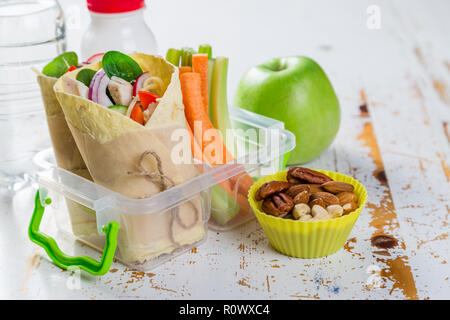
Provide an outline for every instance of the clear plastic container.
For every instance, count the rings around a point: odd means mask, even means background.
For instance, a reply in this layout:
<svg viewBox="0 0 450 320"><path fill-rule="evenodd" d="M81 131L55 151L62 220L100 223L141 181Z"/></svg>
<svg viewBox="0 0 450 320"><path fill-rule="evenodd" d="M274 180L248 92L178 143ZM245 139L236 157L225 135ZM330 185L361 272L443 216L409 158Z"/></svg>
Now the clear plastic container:
<svg viewBox="0 0 450 320"><path fill-rule="evenodd" d="M55 166L51 149L41 152L34 157L34 164L37 170L36 176L42 203L49 197L52 201L45 211L53 211L59 230L98 250L102 251L105 242L104 227L113 221L118 222L120 226L117 238L118 248L116 258L126 265L139 270L148 270L180 254L197 246L205 241L210 215L218 215L234 208L211 208L211 192L219 184L246 173L256 179L261 176L274 173L283 169L283 155L295 147L295 138L292 133L283 129L283 123L237 108L230 108L230 115L235 135L235 142L239 151L237 159L225 165L212 167L201 163L202 171L200 175L179 185L145 199L134 199L128 198ZM227 230L255 218L250 208L247 212L241 211L224 225L220 225L211 220L209 224L210 228L217 230ZM177 217L177 212L186 212L186 207L197 208L185 216ZM236 180L235 192L238 193L240 179ZM179 219L186 219L182 224Z"/></svg>

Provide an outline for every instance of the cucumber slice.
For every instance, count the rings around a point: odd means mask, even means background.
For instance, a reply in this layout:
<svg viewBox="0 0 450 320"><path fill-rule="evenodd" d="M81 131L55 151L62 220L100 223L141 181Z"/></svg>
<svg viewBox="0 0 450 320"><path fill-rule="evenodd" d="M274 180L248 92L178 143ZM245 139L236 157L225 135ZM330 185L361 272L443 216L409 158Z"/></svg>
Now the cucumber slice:
<svg viewBox="0 0 450 320"><path fill-rule="evenodd" d="M114 106L110 106L109 109L113 110L122 114L122 115L126 115L126 114L128 110L128 106L120 105L112 105Z"/></svg>

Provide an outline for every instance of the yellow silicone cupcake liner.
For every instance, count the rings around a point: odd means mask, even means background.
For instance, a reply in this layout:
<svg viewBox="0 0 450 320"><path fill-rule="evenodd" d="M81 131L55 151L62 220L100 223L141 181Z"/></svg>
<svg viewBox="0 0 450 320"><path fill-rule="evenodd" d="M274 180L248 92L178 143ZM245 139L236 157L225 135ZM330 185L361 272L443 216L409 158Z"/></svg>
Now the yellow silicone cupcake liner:
<svg viewBox="0 0 450 320"><path fill-rule="evenodd" d="M358 196L358 208L351 213L335 219L316 221L303 221L279 218L267 214L261 211L261 207L262 201L256 201L254 197L257 190L265 183L271 181L286 181L287 170L261 178L250 188L248 196L250 205L262 228L273 248L283 254L294 257L303 258L314 258L323 257L334 253L343 247L351 231L367 200L367 192L364 186L358 181L348 176L335 172L320 170L316 170L327 175L336 181L342 181L353 185L355 194Z"/></svg>

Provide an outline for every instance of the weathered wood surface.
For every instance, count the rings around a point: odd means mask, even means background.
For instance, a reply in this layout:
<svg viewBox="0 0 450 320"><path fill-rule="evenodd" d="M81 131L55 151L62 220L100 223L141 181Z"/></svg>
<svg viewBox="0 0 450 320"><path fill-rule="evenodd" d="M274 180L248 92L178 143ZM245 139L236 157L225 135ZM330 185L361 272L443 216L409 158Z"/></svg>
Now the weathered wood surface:
<svg viewBox="0 0 450 320"><path fill-rule="evenodd" d="M106 276L97 279L84 274L77 288L74 276L55 267L43 252L27 240L26 227L31 211L33 192L31 188L20 192L11 203L3 199L0 220L0 298L134 298L167 299L177 298L272 299L435 299L450 297L450 242L448 238L450 210L450 139L449 135L450 109L450 24L448 17L450 1L278 1L275 9L272 1L230 1L214 3L203 2L202 23L192 23L191 2L151 1L147 15L161 48L210 42L217 54L230 56L230 98L244 70L270 57L301 54L315 58L328 74L340 99L342 111L341 130L331 148L307 166L337 171L354 176L367 187L369 199L344 248L335 254L326 258L307 260L286 257L273 250L256 220L227 233L210 232L205 244L147 273L140 273L116 264ZM372 246L370 239L376 234L389 234L400 241L394 249L384 250ZM369 16L366 11L371 4L380 8L381 29L370 29L365 25ZM167 18L160 14L172 6L179 9L173 13L173 24L168 29ZM68 30L73 35L79 35L80 29ZM72 47L77 50L77 42L72 42Z"/></svg>

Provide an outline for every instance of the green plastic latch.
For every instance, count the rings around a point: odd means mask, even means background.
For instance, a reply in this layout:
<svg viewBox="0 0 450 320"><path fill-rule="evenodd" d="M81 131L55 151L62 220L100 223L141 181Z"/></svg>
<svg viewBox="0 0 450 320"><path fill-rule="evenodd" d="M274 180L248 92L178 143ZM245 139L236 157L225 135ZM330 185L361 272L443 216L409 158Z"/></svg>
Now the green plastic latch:
<svg viewBox="0 0 450 320"><path fill-rule="evenodd" d="M106 236L104 251L100 262L86 256L69 256L61 251L53 238L39 231L40 224L44 213L45 208L41 203L38 189L35 199L35 208L30 223L28 233L31 241L44 248L48 255L58 267L66 270L68 269L79 268L93 275L100 276L106 274L109 270L113 260L117 245L117 236L119 228L119 224L115 221L110 222L103 230ZM51 203L51 199L46 197L45 202L47 205Z"/></svg>

